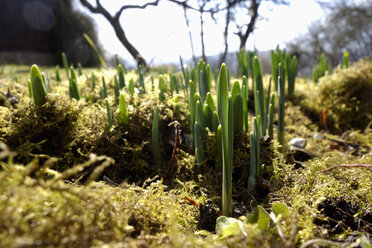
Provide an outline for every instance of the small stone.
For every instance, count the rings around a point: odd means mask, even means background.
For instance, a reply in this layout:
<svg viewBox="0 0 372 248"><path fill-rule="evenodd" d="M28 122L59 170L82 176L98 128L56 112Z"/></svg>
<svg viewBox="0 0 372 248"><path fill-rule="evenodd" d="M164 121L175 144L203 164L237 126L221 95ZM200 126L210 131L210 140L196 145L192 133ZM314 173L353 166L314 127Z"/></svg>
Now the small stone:
<svg viewBox="0 0 372 248"><path fill-rule="evenodd" d="M306 144L307 144L307 140L303 138L295 138L291 140L290 143L291 147L301 148L305 148Z"/></svg>
<svg viewBox="0 0 372 248"><path fill-rule="evenodd" d="M323 136L321 134L317 133L315 133L313 137L316 139L323 139Z"/></svg>

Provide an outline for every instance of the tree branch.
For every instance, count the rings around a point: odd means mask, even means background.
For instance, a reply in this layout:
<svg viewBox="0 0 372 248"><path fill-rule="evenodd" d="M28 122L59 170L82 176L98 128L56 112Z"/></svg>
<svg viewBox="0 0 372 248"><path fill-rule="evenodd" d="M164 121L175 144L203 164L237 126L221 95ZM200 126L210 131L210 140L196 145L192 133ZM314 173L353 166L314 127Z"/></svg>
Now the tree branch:
<svg viewBox="0 0 372 248"><path fill-rule="evenodd" d="M149 6L157 6L159 2L159 0L155 0L154 2L149 2L145 4L141 5L125 5L120 8L116 13L114 17L115 18L119 18L122 12L127 9L144 9Z"/></svg>
<svg viewBox="0 0 372 248"><path fill-rule="evenodd" d="M241 42L240 45L240 50L241 50L245 49L245 45L248 39L249 35L253 32L256 20L258 16L258 9L260 4L261 3L256 1L258 0L252 0L252 4L251 9L252 7L253 14L248 25L245 33L243 35L241 31L238 34L239 37Z"/></svg>
<svg viewBox="0 0 372 248"><path fill-rule="evenodd" d="M91 11L92 13L101 14L106 18L114 29L115 33L117 37L123 45L128 51L136 61L138 65L142 65L146 68L146 62L145 60L135 47L131 44L126 35L120 23L119 19L120 15L124 9L129 9L127 8L123 8L123 7L127 7L134 8L134 7L135 6L131 5L124 6L118 11L114 17L101 5L100 0L96 0L96 8L92 5L86 0L80 0L80 3ZM140 6L137 7L139 8L144 8L149 5L159 2L159 0L155 0L157 1L153 2Z"/></svg>

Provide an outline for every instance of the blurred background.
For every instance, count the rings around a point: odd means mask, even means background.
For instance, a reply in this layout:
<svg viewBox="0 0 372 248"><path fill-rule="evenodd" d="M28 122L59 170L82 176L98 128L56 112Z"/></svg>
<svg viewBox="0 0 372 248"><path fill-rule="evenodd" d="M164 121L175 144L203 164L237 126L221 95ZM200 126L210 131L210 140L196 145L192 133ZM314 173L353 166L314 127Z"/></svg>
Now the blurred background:
<svg viewBox="0 0 372 248"><path fill-rule="evenodd" d="M196 63L201 57L216 68L224 61L233 69L236 62L236 53L241 49L258 51L264 70L269 70L270 51L278 45L299 59L299 72L309 75L313 64L318 61L321 54L325 54L328 62L334 66L341 63L344 51L349 51L351 61L372 56L372 1L364 0L330 0L326 1L304 0L299 1L289 0L181 0L127 0L0 0L0 63L53 65L61 63L61 52L65 52L70 62L74 64L80 63L84 66L100 66L97 52L103 55L109 65L114 65L116 54L122 64L129 68L142 64L151 66L168 65L178 65L180 56L187 63ZM84 32L94 44L96 48L83 36Z"/></svg>

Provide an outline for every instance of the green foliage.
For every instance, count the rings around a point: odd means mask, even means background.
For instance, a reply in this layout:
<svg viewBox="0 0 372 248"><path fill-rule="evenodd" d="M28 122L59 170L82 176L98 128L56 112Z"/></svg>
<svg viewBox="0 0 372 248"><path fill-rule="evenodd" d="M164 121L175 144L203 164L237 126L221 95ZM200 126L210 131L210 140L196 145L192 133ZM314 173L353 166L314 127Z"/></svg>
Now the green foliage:
<svg viewBox="0 0 372 248"><path fill-rule="evenodd" d="M218 236L222 239L226 238L230 236L238 235L242 234L246 236L247 235L244 230L243 226L243 222L237 219L231 217L221 216L217 218L216 225L216 232Z"/></svg>
<svg viewBox="0 0 372 248"><path fill-rule="evenodd" d="M205 136L204 131L199 124L198 121L195 121L194 127L195 147L196 162L199 164L205 161L205 152L204 147L203 136Z"/></svg>
<svg viewBox="0 0 372 248"><path fill-rule="evenodd" d="M207 93L210 92L211 86L211 72L209 64L207 64L201 60L200 59L198 66L198 85L199 93L203 102L205 101Z"/></svg>
<svg viewBox="0 0 372 248"><path fill-rule="evenodd" d="M27 80L28 90L28 96L31 98L33 98L33 94L32 83L31 83L30 79Z"/></svg>
<svg viewBox="0 0 372 248"><path fill-rule="evenodd" d="M135 93L135 89L134 80L132 79L129 80L128 90L132 97L133 97L134 93Z"/></svg>
<svg viewBox="0 0 372 248"><path fill-rule="evenodd" d="M200 97L197 92L195 95L195 122L198 122L200 127L204 129L206 127L204 118L203 113L203 108L200 102ZM194 137L196 138L195 135Z"/></svg>
<svg viewBox="0 0 372 248"><path fill-rule="evenodd" d="M102 99L106 99L108 97L107 86L105 80L105 79L102 75L102 82L101 93L101 97Z"/></svg>
<svg viewBox="0 0 372 248"><path fill-rule="evenodd" d="M108 128L110 129L112 127L113 123L113 118L111 109L109 104L108 99L105 99L106 108L107 118Z"/></svg>
<svg viewBox="0 0 372 248"><path fill-rule="evenodd" d="M205 128L206 126L209 130L213 130L213 113L209 105L208 104L204 104L203 109L203 116L205 124Z"/></svg>
<svg viewBox="0 0 372 248"><path fill-rule="evenodd" d="M327 74L328 75L332 74L332 66L327 64L326 60L325 55L323 52L321 55L319 64L314 65L312 73L313 82L316 83L318 83L320 78L325 76Z"/></svg>
<svg viewBox="0 0 372 248"><path fill-rule="evenodd" d="M119 124L126 125L129 123L128 111L127 110L127 105L124 98L124 94L122 93L120 93L119 102L119 116L118 121L119 119Z"/></svg>
<svg viewBox="0 0 372 248"><path fill-rule="evenodd" d="M95 74L93 71L91 76L92 86L92 91L94 91L96 84L96 79Z"/></svg>
<svg viewBox="0 0 372 248"><path fill-rule="evenodd" d="M285 81L286 68L282 66L286 66L286 51L279 48L279 46L276 46L278 47L274 50L271 50L271 65L272 75L272 79L275 80L278 78L279 74L281 75L281 79L283 82L284 85ZM279 63L280 65L281 63L283 72L282 73L280 72ZM275 87L277 90L277 86L275 83Z"/></svg>
<svg viewBox="0 0 372 248"><path fill-rule="evenodd" d="M118 72L119 84L119 88L120 90L125 87L125 82L124 69L122 65L120 63L117 67Z"/></svg>
<svg viewBox="0 0 372 248"><path fill-rule="evenodd" d="M195 145L194 141L195 139L194 135L194 131L195 125L194 127L195 119L195 98L196 88L194 83L190 79L189 84L189 97L188 102L190 117L190 126L191 134L192 146L194 149Z"/></svg>
<svg viewBox="0 0 372 248"><path fill-rule="evenodd" d="M60 68L58 64L55 69L55 77L56 81L60 82L61 80L59 70Z"/></svg>
<svg viewBox="0 0 372 248"><path fill-rule="evenodd" d="M286 217L290 215L290 213L287 205L281 202L277 202L272 205L272 211L277 218L280 214L280 216L285 218Z"/></svg>
<svg viewBox="0 0 372 248"><path fill-rule="evenodd" d="M152 149L154 158L157 165L157 166L161 166L163 164L163 160L160 149L159 136L159 107L157 106L154 113L153 117L152 128Z"/></svg>
<svg viewBox="0 0 372 248"><path fill-rule="evenodd" d="M107 66L107 65L102 55L92 39L90 38L88 34L84 33L83 32L83 36L91 47L98 58L100 62L102 67L106 68Z"/></svg>
<svg viewBox="0 0 372 248"><path fill-rule="evenodd" d="M254 60L253 65L254 85L254 89L255 111L255 115L258 116L262 117L261 120L259 128L260 128L259 132L261 137L266 135L266 114L265 101L263 84L262 79L262 75L261 66L259 61L257 57L255 57Z"/></svg>
<svg viewBox="0 0 372 248"><path fill-rule="evenodd" d="M206 96L206 100L205 103L208 104L209 107L212 112L214 112L216 109L213 98L210 92L208 92Z"/></svg>
<svg viewBox="0 0 372 248"><path fill-rule="evenodd" d="M80 100L80 93L77 82L77 78L73 67L72 65L70 68L69 86L69 92L70 98L73 98L77 100Z"/></svg>
<svg viewBox="0 0 372 248"><path fill-rule="evenodd" d="M285 95L284 88L284 84L282 80L281 79L281 75L279 75L278 78L277 82L278 86L278 141L281 146L285 145L284 144L284 124L285 126L284 119L284 110L285 112L284 101ZM279 69L281 66L281 64L279 64Z"/></svg>
<svg viewBox="0 0 372 248"><path fill-rule="evenodd" d="M233 128L234 126L234 135L238 135L242 133L243 131L243 103L241 95L240 94L235 97L233 105L234 123Z"/></svg>
<svg viewBox="0 0 372 248"><path fill-rule="evenodd" d="M246 76L243 76L242 81L242 85L241 92L243 108L243 127L245 132L248 132L249 127L248 122L248 80Z"/></svg>
<svg viewBox="0 0 372 248"><path fill-rule="evenodd" d="M45 89L47 93L50 93L52 90L48 74L45 74L44 72L40 75L42 75L42 77L44 84Z"/></svg>
<svg viewBox="0 0 372 248"><path fill-rule="evenodd" d="M82 76L83 75L83 71L81 63L79 63L77 64L78 68L78 72L79 76Z"/></svg>
<svg viewBox="0 0 372 248"><path fill-rule="evenodd" d="M118 80L116 76L114 76L114 86L115 104L118 105L119 103L119 101L120 89Z"/></svg>
<svg viewBox="0 0 372 248"><path fill-rule="evenodd" d="M222 159L223 155L222 134L222 127L220 123L217 128L216 134L216 138L215 157L215 167L216 171L221 172L223 167L223 163ZM218 119L218 115L217 114L213 115L216 116ZM215 111L214 113L216 113Z"/></svg>
<svg viewBox="0 0 372 248"><path fill-rule="evenodd" d="M261 231L263 231L267 230L270 224L270 219L269 215L265 209L262 206L258 205L254 210L253 212L247 215L247 219L248 223L257 223L258 227Z"/></svg>
<svg viewBox="0 0 372 248"><path fill-rule="evenodd" d="M345 51L343 57L343 67L344 69L349 67L349 52L347 51Z"/></svg>
<svg viewBox="0 0 372 248"><path fill-rule="evenodd" d="M232 99L228 97L228 84L226 64L222 64L220 70L218 78L217 87L217 100L218 112L221 124L222 130L222 157L223 171L222 194L222 211L225 216L232 216L232 151L233 149L231 140L233 140L233 125L229 126L229 124L233 124L233 112ZM231 137L229 136L231 133Z"/></svg>
<svg viewBox="0 0 372 248"><path fill-rule="evenodd" d="M61 55L62 57L62 62L65 69L66 70L66 74L67 78L71 77L69 75L69 66L66 55L63 51Z"/></svg>
<svg viewBox="0 0 372 248"><path fill-rule="evenodd" d="M140 87L140 93L142 94L146 94L145 82L143 81L145 80L144 77L144 69L142 65L140 65L138 69L138 80Z"/></svg>
<svg viewBox="0 0 372 248"><path fill-rule="evenodd" d="M260 131L259 125L260 127L260 116L257 116L253 118L254 129L252 134L252 131L250 134L250 171L248 181L248 189L253 190L256 184L256 176L260 175L260 142L261 138Z"/></svg>
<svg viewBox="0 0 372 248"><path fill-rule="evenodd" d="M250 78L250 75L253 79L253 59L256 55L256 52L253 52L242 50L238 53L237 54L239 70L239 74L241 77L245 76L246 78ZM247 84L247 91L249 87Z"/></svg>
<svg viewBox="0 0 372 248"><path fill-rule="evenodd" d="M35 105L40 107L41 106L46 102L46 98L45 100L46 94L47 94L44 86L43 79L41 75L40 71L37 66L38 65L32 65L30 73L31 77L32 87L29 87L29 95L32 95L34 100Z"/></svg>
<svg viewBox="0 0 372 248"><path fill-rule="evenodd" d="M272 93L271 98L270 96L270 101L268 113L268 134L270 137L274 137L273 130L274 110L275 112L275 93Z"/></svg>
<svg viewBox="0 0 372 248"><path fill-rule="evenodd" d="M164 75L159 75L158 81L159 95L159 99L160 101L164 101L165 99L165 94L166 94L168 89L167 88L167 84L166 86L165 80L163 76Z"/></svg>
<svg viewBox="0 0 372 248"><path fill-rule="evenodd" d="M287 90L288 94L289 95L293 95L295 87L295 81L297 73L297 58L294 56L292 59L288 53L286 59L287 67L286 65L287 70L288 86Z"/></svg>
<svg viewBox="0 0 372 248"><path fill-rule="evenodd" d="M223 129L215 100L212 92L207 92L204 103L196 89L192 96L194 133L196 141L195 157L182 143L173 162L175 175L170 174L176 187L168 186L165 194L156 179L144 180L165 172L163 168L155 167L156 159L152 147L164 148L163 156L169 158L172 151L169 142L174 140L173 130L164 125L177 119L186 138L190 127L188 111L182 95L159 102L156 93L130 96L124 88L119 96L119 106L113 103L112 96L103 101L99 99L99 90L91 91L90 78L79 77L83 94L91 93L93 104L71 101L62 92L64 83L60 83L48 97L42 108L29 108L22 90L18 106L0 105L0 138L9 142L22 159L14 158L17 164L8 164L1 159L0 181L2 193L0 208L3 214L0 222L4 224L0 231L0 246L9 247L26 237L29 245L41 245L52 240L57 244L86 247L134 242L134 246L141 244L175 246L187 240L186 246L212 247L212 239L218 246L245 247L268 247L276 241L280 247L283 243L277 226L281 227L285 238L290 238L296 224L301 232L297 233L295 246L327 232L326 227L314 225L314 218L325 218L316 206L325 197L343 197L352 203L356 202L362 207L355 218L359 218L370 206L370 182L365 169L351 168L345 169L335 168L331 173L321 171L330 166L342 163L369 163L368 146L355 137L370 138L367 131L353 132L345 137L345 142L359 145L358 152L363 156L356 156L330 149L327 142L313 139L308 127L313 128L317 124L299 123L298 119L305 118L299 106L286 105L286 118L291 124L286 127L291 137L300 133L309 138L308 150L319 155L318 159L306 162L300 173L285 163L277 153L267 155L270 149L276 150L276 144L269 148L265 140L260 141L262 120L267 117L267 132L271 135L270 127L274 119L275 92L263 91L265 116L257 115L254 121L249 145L246 134L236 135L237 124L246 122L240 120L244 114L243 96L247 91L248 80L234 82L228 98L228 135L227 146L234 148L223 166L222 160L224 156ZM272 199L280 199L283 203L264 203L265 209L272 204L272 211L269 216L275 224L265 231L259 231L258 226L265 230L268 223L263 211L259 208L249 216L253 224L243 221L236 225L236 220L217 231L223 241L196 226L194 217L199 215L199 209L185 200L185 195L200 204L208 205L207 198L218 204L223 202L219 195L221 187L213 185L221 174L211 170L214 165L217 172L224 172L223 181L228 181L229 171L224 170L232 157L236 166L231 184L226 184L224 191L228 193L228 187L232 185L235 200L241 199L241 186L245 187L247 176L250 189L258 190L261 185L253 181L260 175L266 179L270 177ZM361 91L367 96L371 90L365 86L369 79L370 70L363 63L343 69L351 76L344 74L337 75L341 70L336 70L332 76L324 77L312 92L303 91L304 87L310 87L299 80L301 93L320 109L325 107L319 103L320 90L327 84L335 84L347 78L353 87L358 88L358 80L364 83ZM86 159L92 153L106 155L115 159L115 166L105 168L104 174L106 182L102 184L91 181L91 170L96 176L101 163L95 159L90 166L83 165L66 173L53 170L62 166L69 167ZM162 110L162 119L157 128L158 145L152 145L152 125L156 116L152 114L157 103ZM26 153L28 161L39 156L47 165L50 157L57 158L58 164L47 168L40 164L40 171L34 163L24 166L20 166L19 160L25 161ZM339 85L327 89L327 94L322 101L328 106L327 98L337 102L332 95L340 92L346 97L347 93ZM252 192L258 204L262 204L258 191L250 191L242 201L248 207ZM112 75L111 71L97 71L98 77ZM368 98L360 99L358 94L355 106L362 107L361 101L368 102ZM111 84L106 84L110 94L117 91L115 80L113 89ZM333 119L334 111L327 108L329 125ZM100 234L93 241L86 238L91 232ZM61 225L62 231L50 234L50 230ZM73 219L80 227L71 226L66 220ZM349 114L355 118L359 116L356 108ZM54 184L44 184L47 178L53 178ZM30 191L43 198L30 198ZM143 187L136 187L133 182L144 182ZM364 109L364 119L368 120L369 111ZM10 81L14 86L11 91L16 93L17 83ZM349 230L341 235L354 235L354 231ZM197 236L184 230L198 230ZM110 115L105 115L112 111L114 115L109 126ZM77 243L76 236L88 243ZM121 183L120 188L107 185ZM263 239L256 241L256 235L262 235ZM85 181L90 182L88 186L79 185ZM190 188L197 196L182 188ZM18 179L32 171L31 176ZM225 206L230 203L226 194ZM0 74L2 88L5 81ZM68 181L74 180L74 184L62 183ZM32 223L41 223L36 229ZM170 94L169 86L164 94ZM317 95L318 101L314 101L313 95ZM197 186L190 180L198 180ZM107 199L97 198L103 194ZM195 240L199 243L191 243L189 239ZM119 194L110 194L117 189ZM20 82L26 81L18 75ZM351 93L354 88L346 88ZM263 172L261 166L264 162L265 166ZM131 185L127 185L123 180L127 180ZM115 217L120 222L112 222ZM235 135L235 148L232 141ZM323 150L330 151L322 155ZM152 188L153 182L158 187ZM14 227L15 232L8 231ZM17 169L17 174L11 175ZM74 111L65 107L70 106ZM177 229L180 224L182 230Z"/></svg>

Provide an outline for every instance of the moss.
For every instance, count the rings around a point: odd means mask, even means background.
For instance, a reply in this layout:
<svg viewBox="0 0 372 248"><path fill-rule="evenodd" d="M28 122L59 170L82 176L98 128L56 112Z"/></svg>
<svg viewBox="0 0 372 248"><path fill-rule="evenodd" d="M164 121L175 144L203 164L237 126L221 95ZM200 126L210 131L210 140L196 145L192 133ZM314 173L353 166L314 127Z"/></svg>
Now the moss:
<svg viewBox="0 0 372 248"><path fill-rule="evenodd" d="M48 94L47 101L42 107L35 106L32 102L27 99L22 101L17 109L11 116L11 125L4 137L8 145L20 155L20 158L24 158L24 162L30 161L31 158L41 154L58 157L65 152L66 147L74 138L75 131L74 126L78 116L80 105L70 101L67 96Z"/></svg>
<svg viewBox="0 0 372 248"><path fill-rule="evenodd" d="M244 223L243 228L248 235L237 235L220 240L213 232L214 220L209 221L208 231L200 229L200 209L193 205L193 201L204 206L212 206L216 218L221 200L222 173L215 170L215 136L211 131L207 136L207 160L197 165L192 151L183 142L169 171L175 136L175 129L170 123L178 121L184 141L190 133L188 109L184 95L166 96L164 101L159 101L157 92L147 87L147 94L131 96L124 90L128 108L129 122L126 126L117 123L118 110L112 97L108 98L114 119L112 127L108 128L105 104L99 97L100 77L105 76L110 96L113 96L113 80L115 70L84 69L88 76L79 77L79 86L83 96L92 95L93 102L88 104L84 98L78 102L67 97L67 80L60 82L51 81L52 89L44 108L36 108L28 97L26 85L15 83L12 78L16 76L19 82L26 82L29 73L28 69L21 72L14 67L2 67L0 73L0 91L9 90L21 100L15 105L0 106L0 140L5 141L18 153L18 157L0 159L0 246L9 247L33 246L56 247L274 247L285 247L285 243L278 234L277 227L272 224L267 231L260 231L255 224ZM342 233L334 233L325 224L319 225L316 220L326 221L331 218L325 214L323 205L328 202L332 203L345 202L358 211L355 218L361 219L372 205L370 170L359 168L336 168L327 173L321 170L342 163L359 163L372 164L371 148L372 140L370 129L350 130L341 134L322 131L318 119L318 112L324 108L317 96L323 87L299 79L295 94L286 103L286 142L297 136L308 139L306 149L318 157L305 161L299 169L295 169L287 154L279 154L276 139L261 140L261 161L266 165L259 186L253 193L247 190L247 178L249 170L250 147L247 135L238 135L234 141L234 205L236 216L244 215L259 203L269 212L273 201L288 204L291 214L280 222L284 236L288 239L296 237L296 246L314 237L345 241L346 236L364 232L368 235L366 229L348 230ZM155 167L151 144L151 127L155 105L160 107L160 144L165 163L162 167ZM332 131L341 130L341 126L332 125L338 121L330 115L328 124ZM98 81L95 90L91 91L90 75L93 70ZM332 140L340 141L355 150L346 149L334 145ZM125 78L137 78L136 72L129 72ZM357 66L349 74L354 73L364 66ZM0 155L5 154L0 145ZM249 115L250 125L253 118ZM298 228L298 235L293 235Z"/></svg>
<svg viewBox="0 0 372 248"><path fill-rule="evenodd" d="M315 237L322 237L326 238L330 235L325 227L319 227L314 224L314 218L321 216L317 206L323 201L328 198L339 198L344 199L360 206L362 212L366 211L372 207L372 194L369 189L372 185L370 178L370 170L361 168L349 169L340 168L330 173L322 172L327 167L337 164L350 162L344 157L340 157L336 154L332 155L328 153L329 159L317 160L313 161L303 169L297 170L293 170L291 166L280 163L276 163L276 182L280 189L272 195L272 199L279 200L291 206L299 215L297 225L299 232L297 236L299 243ZM354 163L371 163L371 157L357 159ZM354 187L356 182L359 187ZM350 231L346 227L346 232ZM281 180L282 184L278 185Z"/></svg>
<svg viewBox="0 0 372 248"><path fill-rule="evenodd" d="M166 193L166 189L161 180L150 181L141 187L124 183L118 188L95 182L83 187L72 184L66 184L62 181L51 180L47 181L41 178L30 178L29 173L39 171L37 163L26 167L8 164L8 170L0 172L1 183L0 211L1 215L0 234L0 246L5 247L19 247L23 245L33 246L74 247L90 247L101 243L134 242L134 238L142 239L151 244L159 233L171 235L170 230L193 230L197 209L185 201L183 195L194 196L186 187L181 187L177 190Z"/></svg>
<svg viewBox="0 0 372 248"><path fill-rule="evenodd" d="M319 114L324 109L326 109L327 126L332 131L344 131L348 129L355 129L364 130L371 121L372 98L370 96L370 92L372 92L372 62L362 60L353 64L348 69L338 69L331 75L322 78L315 91L311 94L309 98L304 100L305 105L316 110Z"/></svg>

